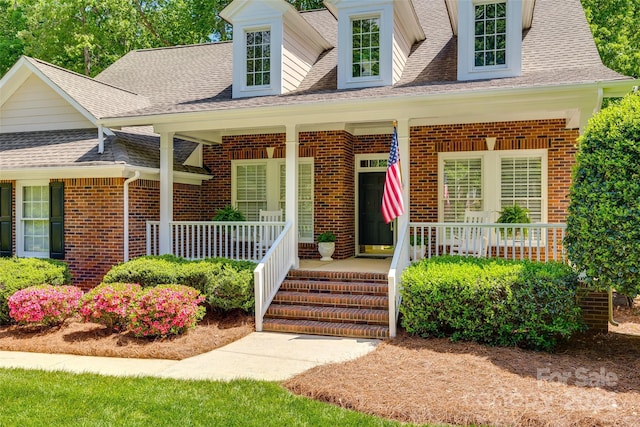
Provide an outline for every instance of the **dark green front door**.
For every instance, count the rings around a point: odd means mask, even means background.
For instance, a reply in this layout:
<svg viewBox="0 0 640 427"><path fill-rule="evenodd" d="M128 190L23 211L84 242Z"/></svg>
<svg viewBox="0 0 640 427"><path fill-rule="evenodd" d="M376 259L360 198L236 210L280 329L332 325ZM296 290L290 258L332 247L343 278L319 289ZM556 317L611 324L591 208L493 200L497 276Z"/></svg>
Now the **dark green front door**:
<svg viewBox="0 0 640 427"><path fill-rule="evenodd" d="M359 240L360 252L379 252L385 247L391 247L393 244L393 232L390 225L385 223L381 212L381 207L385 176L385 172L362 172L358 174L359 186L358 190L359 196L358 204L359 214Z"/></svg>

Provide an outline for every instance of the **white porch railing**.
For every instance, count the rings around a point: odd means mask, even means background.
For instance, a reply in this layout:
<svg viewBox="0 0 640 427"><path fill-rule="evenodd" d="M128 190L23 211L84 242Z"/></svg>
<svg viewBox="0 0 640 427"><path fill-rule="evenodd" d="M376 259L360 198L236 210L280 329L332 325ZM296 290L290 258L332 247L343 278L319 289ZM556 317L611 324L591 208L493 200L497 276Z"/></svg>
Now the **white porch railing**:
<svg viewBox="0 0 640 427"><path fill-rule="evenodd" d="M528 259L534 261L546 262L551 260L565 262L567 258L563 242L565 236L566 224L506 224L490 223L486 224L452 223L410 223L410 239L414 244L410 250L411 258L415 260L424 257L429 257L447 254L457 254L492 257L499 257L507 259Z"/></svg>
<svg viewBox="0 0 640 427"><path fill-rule="evenodd" d="M391 263L388 275L388 289L389 311L389 336L392 338L396 336L397 330L397 321L399 313L399 309L401 302L401 295L400 291L401 283L401 275L404 270L409 264L409 252L407 243L408 235L408 224L399 232L395 250Z"/></svg>
<svg viewBox="0 0 640 427"><path fill-rule="evenodd" d="M270 304L292 265L292 249L290 243L292 239L293 228L291 223L287 222L283 230L262 259L254 271L255 297L255 323L256 331L260 332L263 328L263 318Z"/></svg>
<svg viewBox="0 0 640 427"><path fill-rule="evenodd" d="M209 257L221 257L238 260L260 261L284 228L285 222L207 222L185 221L171 221L170 225L171 231L171 254L190 259L201 259ZM159 241L159 221L147 221L146 246L146 255L156 255L160 254Z"/></svg>

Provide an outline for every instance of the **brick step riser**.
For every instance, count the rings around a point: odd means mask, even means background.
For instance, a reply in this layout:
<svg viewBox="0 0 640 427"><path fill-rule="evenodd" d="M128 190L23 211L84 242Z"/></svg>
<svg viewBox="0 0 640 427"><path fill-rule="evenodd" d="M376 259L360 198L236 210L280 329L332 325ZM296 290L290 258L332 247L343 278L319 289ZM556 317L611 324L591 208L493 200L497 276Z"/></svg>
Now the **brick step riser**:
<svg viewBox="0 0 640 427"><path fill-rule="evenodd" d="M388 299L384 297L362 298L358 299L345 297L340 298L332 295L328 298L322 298L326 294L303 293L300 295L290 295L284 292L278 292L272 302L279 304L317 306L327 307L346 308L375 309L384 310L388 310Z"/></svg>
<svg viewBox="0 0 640 427"><path fill-rule="evenodd" d="M289 272L286 278L290 280L301 280L320 281L318 282L327 281L357 283L365 283L388 284L388 278L385 274L373 273L357 273L335 272L319 272L299 271Z"/></svg>
<svg viewBox="0 0 640 427"><path fill-rule="evenodd" d="M386 339L389 335L388 328L378 326L370 327L355 325L351 325L351 328L339 327L340 324L331 324L324 322L294 321L289 321L290 323L284 324L271 322L266 320L263 326L265 331L292 333L308 334L332 336L360 338L377 339Z"/></svg>
<svg viewBox="0 0 640 427"><path fill-rule="evenodd" d="M388 296L388 286L380 284L356 284L340 282L297 281L286 281L281 284L280 290L285 291L299 292L318 293L344 294L355 295L363 295L384 296Z"/></svg>
<svg viewBox="0 0 640 427"><path fill-rule="evenodd" d="M289 306L276 305L272 305L265 315L265 319L313 320L318 321L336 323L365 324L374 325L388 325L388 311L384 310L342 310L338 309L329 311L315 310L311 307L297 306L293 307Z"/></svg>

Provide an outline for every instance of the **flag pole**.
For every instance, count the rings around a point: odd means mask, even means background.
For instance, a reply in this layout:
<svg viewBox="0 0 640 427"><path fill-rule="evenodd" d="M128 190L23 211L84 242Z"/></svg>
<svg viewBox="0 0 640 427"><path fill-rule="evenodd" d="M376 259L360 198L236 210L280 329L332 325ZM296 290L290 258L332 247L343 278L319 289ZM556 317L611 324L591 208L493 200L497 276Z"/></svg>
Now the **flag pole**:
<svg viewBox="0 0 640 427"><path fill-rule="evenodd" d="M402 164L400 161L399 163L400 179L402 188L404 188L404 185L402 177L403 177L402 170ZM397 120L393 120L392 122L394 130L397 134L397 128L398 122ZM399 148L398 149L399 151Z"/></svg>

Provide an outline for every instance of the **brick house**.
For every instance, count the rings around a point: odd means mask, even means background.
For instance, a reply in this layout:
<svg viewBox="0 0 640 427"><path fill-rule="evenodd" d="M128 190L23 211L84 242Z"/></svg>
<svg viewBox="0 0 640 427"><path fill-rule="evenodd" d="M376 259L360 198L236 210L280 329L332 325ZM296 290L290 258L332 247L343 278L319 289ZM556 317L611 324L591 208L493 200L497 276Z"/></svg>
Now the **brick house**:
<svg viewBox="0 0 640 427"><path fill-rule="evenodd" d="M297 267L300 259L318 258L315 241L320 233L330 230L337 235L335 258L392 256L408 223L457 222L468 208L496 213L515 201L529 209L534 223L564 223L576 138L606 97L620 97L640 83L603 66L579 1L525 0L325 0L326 9L299 13L283 0L234 0L220 15L233 25L234 41L130 52L94 78L85 77L33 58L22 57L0 82L0 255L49 256L68 261L79 286L94 287L113 264L148 252L147 221L157 221L158 253L171 253L175 247L175 221L209 221L218 209L230 204L239 208L250 221L257 221L260 209L280 210L294 231L285 239L289 249L284 268ZM399 143L406 212L390 226L381 219L380 200L394 122Z"/></svg>

